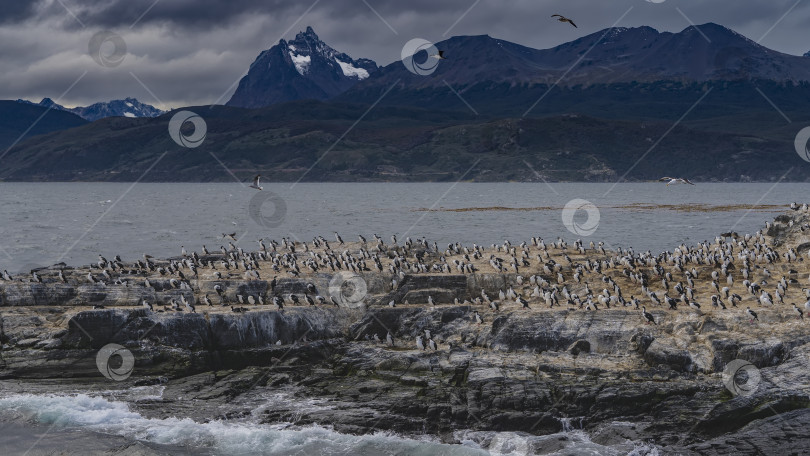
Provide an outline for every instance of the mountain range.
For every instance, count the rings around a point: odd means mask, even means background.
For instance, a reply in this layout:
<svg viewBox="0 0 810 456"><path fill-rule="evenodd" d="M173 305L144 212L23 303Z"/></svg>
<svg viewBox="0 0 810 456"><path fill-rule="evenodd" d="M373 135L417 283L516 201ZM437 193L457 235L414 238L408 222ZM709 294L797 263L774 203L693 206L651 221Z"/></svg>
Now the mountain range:
<svg viewBox="0 0 810 456"><path fill-rule="evenodd" d="M689 27L678 33L660 32L648 27L606 29L549 49L539 50L483 35L453 37L436 45L447 56L429 76L420 76L409 72L401 62L395 62L382 68L366 80L338 96L335 100L373 103L390 87L388 95L379 101L383 104L465 109L469 106L480 112L494 115L553 114L567 107L544 98L553 94L549 87L574 95L569 106L574 109L583 102L576 94L607 87L609 92L667 83L677 87L700 83L765 80L791 85L810 80L810 59L785 54L766 48L727 28L712 22L695 27ZM536 111L531 107L542 96L545 104ZM461 95L464 102L448 91L448 85ZM423 51L415 60L428 58ZM598 109L587 114L602 116ZM649 106L657 103L647 100Z"/></svg>
<svg viewBox="0 0 810 456"><path fill-rule="evenodd" d="M435 44L446 56L431 75L411 74L399 60L382 67L368 59L354 59L324 44L311 28L260 53L226 106L202 106L186 108L204 116L209 133L200 149L176 151L143 178L148 181L226 181L231 178L206 151L214 152L227 167L246 180L259 171L270 181L449 180L461 178L473 163L479 163L465 178L486 181L580 180L584 181L647 180L669 173L706 181L808 181L808 165L794 151L793 140L800 127L810 124L810 58L788 55L768 49L723 26L709 23L671 34L647 27L606 29L550 49L538 50L486 36L456 36ZM27 139L11 149L0 168L0 180L136 180L158 155L178 148L165 133L171 113L153 118L110 117ZM430 57L423 51L415 56L417 63Z"/></svg>
<svg viewBox="0 0 810 456"><path fill-rule="evenodd" d="M38 103L34 103L27 100L17 99L18 103L37 105L40 106L73 113L89 121L93 121L107 117L156 117L165 112L147 104L142 103L134 98L126 98L122 100L112 100L108 102L100 102L84 107L67 108L56 103L49 98L45 98Z"/></svg>

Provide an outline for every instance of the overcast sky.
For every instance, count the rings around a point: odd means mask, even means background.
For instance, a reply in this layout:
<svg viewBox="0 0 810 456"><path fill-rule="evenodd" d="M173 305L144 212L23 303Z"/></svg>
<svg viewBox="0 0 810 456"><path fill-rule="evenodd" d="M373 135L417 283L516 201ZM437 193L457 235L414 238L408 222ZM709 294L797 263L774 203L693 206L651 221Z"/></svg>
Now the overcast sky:
<svg viewBox="0 0 810 456"><path fill-rule="evenodd" d="M454 35L488 35L536 48L551 47L614 25L629 27L647 25L662 31L681 31L692 23L714 22L727 26L768 47L788 54L801 55L810 49L810 0L318 0L1 0L0 13L0 99L26 98L36 101L47 96L69 107L131 96L162 108L227 102L236 84L259 52L311 25L323 41L354 58L370 58L382 65L398 60L403 45L415 36L436 42ZM120 64L111 68L100 65L88 54L88 43L96 33L108 30L122 37L128 51ZM579 29L555 22L548 17L556 12L574 19ZM114 46L107 42L102 52L110 52Z"/></svg>

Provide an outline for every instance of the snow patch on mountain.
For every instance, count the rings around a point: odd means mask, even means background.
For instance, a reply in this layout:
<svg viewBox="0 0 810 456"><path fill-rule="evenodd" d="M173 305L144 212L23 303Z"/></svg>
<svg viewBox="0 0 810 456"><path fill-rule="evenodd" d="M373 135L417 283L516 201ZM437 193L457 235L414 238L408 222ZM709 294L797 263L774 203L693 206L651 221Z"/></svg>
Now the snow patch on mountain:
<svg viewBox="0 0 810 456"><path fill-rule="evenodd" d="M309 66L311 62L311 56L305 55L297 55L290 51L290 57L292 60L298 73L302 75L305 75Z"/></svg>
<svg viewBox="0 0 810 456"><path fill-rule="evenodd" d="M351 63L344 62L336 58L334 59L340 67L344 75L350 77L356 77L361 80L368 78L369 74L367 70L353 66Z"/></svg>

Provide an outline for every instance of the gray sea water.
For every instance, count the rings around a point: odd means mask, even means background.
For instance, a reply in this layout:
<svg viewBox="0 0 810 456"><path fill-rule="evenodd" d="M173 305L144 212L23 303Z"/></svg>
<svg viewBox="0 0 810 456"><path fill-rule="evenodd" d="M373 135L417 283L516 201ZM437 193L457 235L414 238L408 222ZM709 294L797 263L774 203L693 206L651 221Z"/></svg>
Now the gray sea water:
<svg viewBox="0 0 810 456"><path fill-rule="evenodd" d="M611 247L633 247L638 251L669 251L682 242L692 243L711 238L724 231L752 232L760 228L788 203L810 195L810 184L708 184L668 186L657 183L598 184L580 183L423 183L411 184L375 183L267 184L262 192L238 184L72 183L0 183L0 270L19 271L64 261L69 265L83 265L96 261L99 253L109 258L119 253L125 261L139 258L145 253L158 257L179 255L181 246L198 251L205 244L211 251L226 243L221 233L235 233L243 247L254 249L258 238L310 240L318 234L334 240L334 230L353 242L359 233L370 239L375 232L388 242L391 235L421 237L443 244L455 241L488 245L508 239L514 243L534 237L603 241ZM586 200L598 208L598 224L585 209L574 212L574 233L563 222L563 207L572 199Z"/></svg>

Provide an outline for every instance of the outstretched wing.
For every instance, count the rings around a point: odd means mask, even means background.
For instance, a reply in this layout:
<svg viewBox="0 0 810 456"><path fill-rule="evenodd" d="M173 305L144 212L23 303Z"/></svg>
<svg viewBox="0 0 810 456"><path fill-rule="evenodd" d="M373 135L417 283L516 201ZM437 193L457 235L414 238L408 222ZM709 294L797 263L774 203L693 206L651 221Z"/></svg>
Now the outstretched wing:
<svg viewBox="0 0 810 456"><path fill-rule="evenodd" d="M554 14L550 16L553 17L559 17L563 18L561 17L564 17L558 14Z"/></svg>
<svg viewBox="0 0 810 456"><path fill-rule="evenodd" d="M660 182L664 182L669 181L674 179L670 177L663 177L657 180Z"/></svg>
<svg viewBox="0 0 810 456"><path fill-rule="evenodd" d="M574 22L572 20L568 19L567 18L567 22L568 22L573 26L576 28L578 28Z"/></svg>
<svg viewBox="0 0 810 456"><path fill-rule="evenodd" d="M691 185L695 185L695 184L688 180L689 179L683 178L681 179L686 183Z"/></svg>

